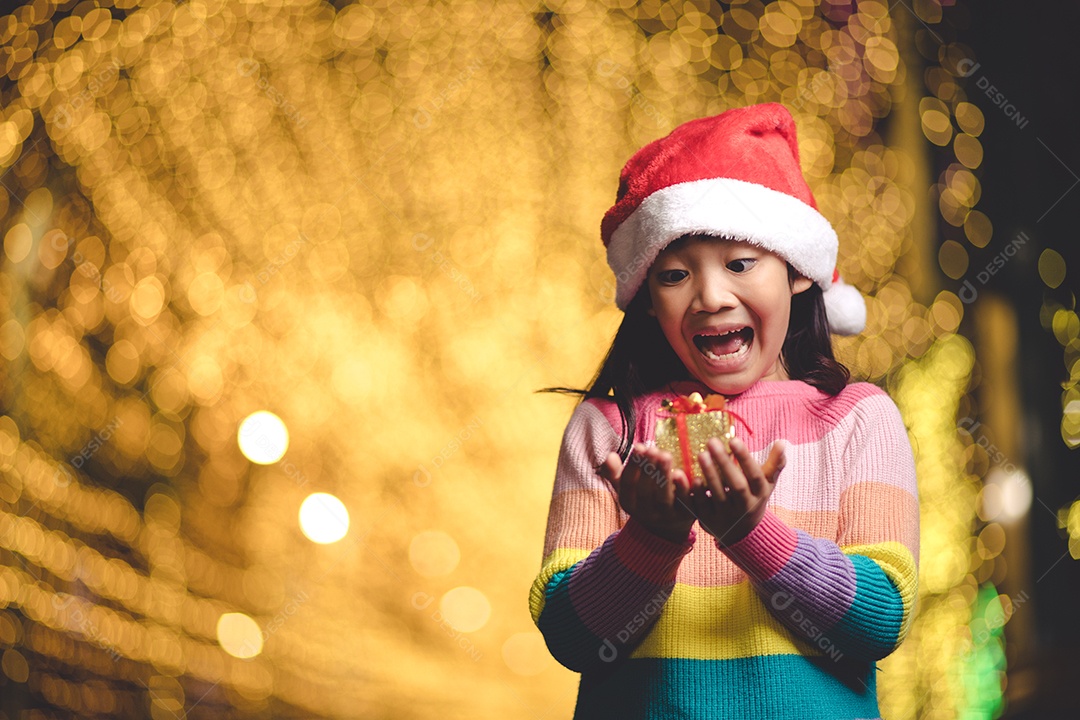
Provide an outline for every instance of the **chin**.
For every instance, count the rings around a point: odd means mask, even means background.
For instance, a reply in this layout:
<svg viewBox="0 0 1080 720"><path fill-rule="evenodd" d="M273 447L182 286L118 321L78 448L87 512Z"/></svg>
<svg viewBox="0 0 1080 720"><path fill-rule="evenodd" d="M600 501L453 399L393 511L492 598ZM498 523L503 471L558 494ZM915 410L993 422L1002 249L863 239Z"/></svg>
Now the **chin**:
<svg viewBox="0 0 1080 720"><path fill-rule="evenodd" d="M682 361L686 367L691 369L691 374L696 380L709 387L713 392L727 396L736 395L746 390L758 380L766 375L765 370L757 366L755 358L747 357L734 368L728 371L713 367L711 362L701 360L703 356L692 349L688 349L689 358L683 356Z"/></svg>
<svg viewBox="0 0 1080 720"><path fill-rule="evenodd" d="M733 383L721 382L722 383L717 383L714 389L716 392L725 396L732 396L740 394L750 387L754 382L737 382Z"/></svg>
<svg viewBox="0 0 1080 720"><path fill-rule="evenodd" d="M695 379L707 386L714 392L722 395L729 396L736 395L744 391L754 384L755 380L738 377L720 377L704 374L700 373L694 373Z"/></svg>

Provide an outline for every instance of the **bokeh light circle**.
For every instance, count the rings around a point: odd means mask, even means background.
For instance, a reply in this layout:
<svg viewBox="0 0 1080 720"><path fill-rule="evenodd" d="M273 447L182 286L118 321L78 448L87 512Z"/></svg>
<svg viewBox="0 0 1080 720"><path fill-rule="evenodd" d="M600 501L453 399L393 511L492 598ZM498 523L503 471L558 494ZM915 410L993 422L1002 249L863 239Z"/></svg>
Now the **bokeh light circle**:
<svg viewBox="0 0 1080 720"><path fill-rule="evenodd" d="M417 573L426 577L435 577L447 575L456 568L460 559L460 551L457 544L452 537L443 531L435 530L429 530L416 534L410 543L409 550L410 562Z"/></svg>
<svg viewBox="0 0 1080 720"><path fill-rule="evenodd" d="M329 544L339 541L347 534L349 526L349 513L344 504L336 497L327 493L315 493L308 496L299 507L299 522L303 534L313 542L320 544Z"/></svg>
<svg viewBox="0 0 1080 720"><path fill-rule="evenodd" d="M263 641L262 632L255 620L244 613L231 612L222 614L218 619L216 631L218 642L226 653L241 659L249 659L260 654L263 647Z"/></svg>
<svg viewBox="0 0 1080 720"><path fill-rule="evenodd" d="M534 676L539 674L551 665L552 659L540 631L530 631L517 633L509 637L502 646L502 656L505 663L514 673L524 676Z"/></svg>
<svg viewBox="0 0 1080 720"><path fill-rule="evenodd" d="M471 632L481 629L488 621L491 614L491 606L485 594L476 588L465 586L459 586L445 593L440 600L439 607L440 613L446 621L457 630L461 632Z"/></svg>
<svg viewBox="0 0 1080 720"><path fill-rule="evenodd" d="M267 411L258 411L250 415L241 422L238 431L238 442L242 453L251 461L258 464L271 464L283 458L289 444L289 434L284 422L274 413Z"/></svg>

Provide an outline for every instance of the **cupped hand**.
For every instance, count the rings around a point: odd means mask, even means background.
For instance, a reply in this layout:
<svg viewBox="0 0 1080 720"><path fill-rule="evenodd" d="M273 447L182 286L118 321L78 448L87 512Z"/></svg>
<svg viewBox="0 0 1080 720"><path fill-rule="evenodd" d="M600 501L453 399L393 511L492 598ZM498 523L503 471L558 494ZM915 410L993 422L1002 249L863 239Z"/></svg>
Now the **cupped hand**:
<svg viewBox="0 0 1080 720"><path fill-rule="evenodd" d="M680 543L685 541L695 520L690 504L690 484L683 470L672 468L671 453L636 443L624 468L618 453L610 453L598 471L616 488L620 505L636 521L660 537Z"/></svg>
<svg viewBox="0 0 1080 720"><path fill-rule="evenodd" d="M786 463L786 444L783 440L774 443L764 465L759 465L739 438L730 439L731 455L726 451L721 441L714 438L707 443L707 450L698 455L704 476L703 483L694 488L690 505L704 530L714 536L723 545L730 545L742 539L754 529L764 514L767 502Z"/></svg>

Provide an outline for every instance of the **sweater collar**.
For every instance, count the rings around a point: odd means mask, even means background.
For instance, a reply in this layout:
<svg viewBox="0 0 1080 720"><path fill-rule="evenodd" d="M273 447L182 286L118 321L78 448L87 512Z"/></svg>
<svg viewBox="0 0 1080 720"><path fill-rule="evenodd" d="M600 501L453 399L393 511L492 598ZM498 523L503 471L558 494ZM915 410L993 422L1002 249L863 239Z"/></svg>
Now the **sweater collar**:
<svg viewBox="0 0 1080 720"><path fill-rule="evenodd" d="M816 397L821 394L821 391L801 380L759 380L738 395L726 396L728 400L733 401L760 397L777 396ZM669 384L660 392L684 395L697 391L703 396L716 392L707 385L696 379L674 381Z"/></svg>

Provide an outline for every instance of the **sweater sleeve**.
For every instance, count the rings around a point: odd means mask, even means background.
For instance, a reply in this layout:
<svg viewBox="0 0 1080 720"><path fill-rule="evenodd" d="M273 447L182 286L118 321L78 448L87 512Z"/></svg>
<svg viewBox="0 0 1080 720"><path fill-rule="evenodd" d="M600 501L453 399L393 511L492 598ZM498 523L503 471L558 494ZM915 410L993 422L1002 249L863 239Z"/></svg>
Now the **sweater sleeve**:
<svg viewBox="0 0 1080 720"><path fill-rule="evenodd" d="M790 528L770 510L748 535L730 546L716 545L746 573L771 613L784 625L830 657L848 656L860 660L879 660L897 649L909 630L917 586L919 517L914 459L907 433L898 409L885 393L868 397L855 406L856 423L842 461L847 469L840 493L838 540L815 538L800 529Z"/></svg>
<svg viewBox="0 0 1080 720"><path fill-rule="evenodd" d="M530 613L554 658L574 672L586 672L628 656L631 650L645 638L674 588L677 569L684 555L691 551L696 534L692 529L684 543L674 543L657 536L630 518L625 521L612 486L596 472L608 453L616 450L619 441L609 420L593 401L585 401L576 408L563 435L549 511L542 564L530 592Z"/></svg>

